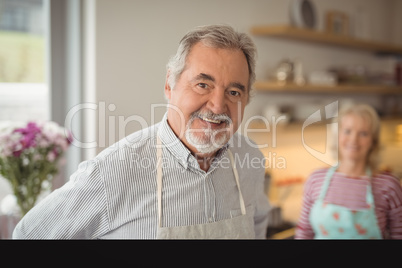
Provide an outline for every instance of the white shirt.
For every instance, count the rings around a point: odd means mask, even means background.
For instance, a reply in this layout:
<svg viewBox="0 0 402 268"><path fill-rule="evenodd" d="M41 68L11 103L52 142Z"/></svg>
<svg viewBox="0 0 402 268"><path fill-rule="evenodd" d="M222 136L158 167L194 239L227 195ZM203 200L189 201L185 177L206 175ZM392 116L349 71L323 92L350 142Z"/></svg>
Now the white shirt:
<svg viewBox="0 0 402 268"><path fill-rule="evenodd" d="M208 172L201 170L196 159L174 134L167 122L167 114L161 122L146 129L133 133L100 153L93 159L82 162L66 184L53 192L27 213L14 230L13 238L22 239L83 239L109 238L122 239L156 239L158 220L156 169L156 136L159 128L160 137L164 146L163 151L163 226L182 226L209 223L240 215L239 195L230 162L226 153L229 145L233 154L240 179L240 184L247 210L253 211L256 237L264 239L268 222L269 203L264 191L264 158L259 150L251 147L243 136L235 134L226 146L219 150Z"/></svg>

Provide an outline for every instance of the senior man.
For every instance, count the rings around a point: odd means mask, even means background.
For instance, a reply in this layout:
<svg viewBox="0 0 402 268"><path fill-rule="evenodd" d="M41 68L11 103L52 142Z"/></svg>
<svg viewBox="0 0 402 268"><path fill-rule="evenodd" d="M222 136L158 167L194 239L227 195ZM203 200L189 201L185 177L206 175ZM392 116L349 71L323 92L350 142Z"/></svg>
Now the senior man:
<svg viewBox="0 0 402 268"><path fill-rule="evenodd" d="M185 35L180 42L176 55L172 57L168 64L165 88L165 95L168 100L167 112L161 122L148 128L131 134L99 154L93 159L83 162L65 185L56 190L38 204L20 221L13 234L13 238L54 238L66 239L75 238L102 239L113 238L152 239L232 239L265 238L268 219L269 204L263 190L264 170L263 154L245 138L236 132L242 120L245 107L249 101L249 94L254 77L256 47L246 34L237 32L229 26L211 25L196 28Z"/></svg>

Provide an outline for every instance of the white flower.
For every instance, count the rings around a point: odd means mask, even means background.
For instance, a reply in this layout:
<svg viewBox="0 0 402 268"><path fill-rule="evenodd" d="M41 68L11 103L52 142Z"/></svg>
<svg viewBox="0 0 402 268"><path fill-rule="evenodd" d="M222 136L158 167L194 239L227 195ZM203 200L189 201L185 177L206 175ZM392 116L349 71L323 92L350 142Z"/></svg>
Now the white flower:
<svg viewBox="0 0 402 268"><path fill-rule="evenodd" d="M47 159L49 162L53 162L55 160L57 156L55 152L54 151L50 151L47 155Z"/></svg>
<svg viewBox="0 0 402 268"><path fill-rule="evenodd" d="M17 121L0 121L0 135L3 134L11 134L15 129L24 127L26 124L25 122Z"/></svg>

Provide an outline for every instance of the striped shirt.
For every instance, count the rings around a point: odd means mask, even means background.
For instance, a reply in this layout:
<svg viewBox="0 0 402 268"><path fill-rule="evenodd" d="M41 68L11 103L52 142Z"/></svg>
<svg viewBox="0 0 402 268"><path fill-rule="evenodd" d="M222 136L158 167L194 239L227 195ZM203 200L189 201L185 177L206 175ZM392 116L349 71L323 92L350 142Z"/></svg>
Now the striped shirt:
<svg viewBox="0 0 402 268"><path fill-rule="evenodd" d="M228 144L219 150L208 172L203 172L196 159L174 134L167 122L167 114L161 122L146 129L133 133L100 153L93 159L82 162L66 184L54 191L27 213L14 230L13 238L22 239L83 239L106 239L110 238L121 239L156 239L158 221L156 163L156 136L158 132L164 146L162 163L163 171L162 226L166 227L202 224L218 221L240 215L240 207L239 194L227 152L229 146L234 156L239 175L241 189L247 210L253 213L256 237L265 238L268 219L269 203L263 190L264 176L263 154L257 149L251 147L242 135L235 134Z"/></svg>
<svg viewBox="0 0 402 268"><path fill-rule="evenodd" d="M383 238L398 239L402 239L402 190L401 185L397 178L389 174L378 174L371 178L372 182L371 186L375 204L375 211L379 227L382 233ZM370 178L366 176L351 178L340 172L335 172L325 197L323 201L347 207L352 210L363 209L367 207L366 196L367 185L370 183ZM324 168L313 172L305 185L302 209L301 213L297 226L295 236L296 239L314 239L314 232L310 224L309 215L311 209L314 203L319 197L324 179L328 169Z"/></svg>

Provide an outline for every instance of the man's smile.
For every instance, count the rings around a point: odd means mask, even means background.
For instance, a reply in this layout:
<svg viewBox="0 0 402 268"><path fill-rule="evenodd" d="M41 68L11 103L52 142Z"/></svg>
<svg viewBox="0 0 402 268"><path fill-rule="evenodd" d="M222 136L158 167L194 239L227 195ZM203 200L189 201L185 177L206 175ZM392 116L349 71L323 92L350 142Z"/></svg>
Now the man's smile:
<svg viewBox="0 0 402 268"><path fill-rule="evenodd" d="M211 128L213 129L225 127L229 125L230 125L231 119L226 115L215 115L207 113L208 114L199 114L195 117L199 119L200 119L200 123L201 123L203 127L207 128Z"/></svg>
<svg viewBox="0 0 402 268"><path fill-rule="evenodd" d="M219 124L223 121L219 120L210 119L206 117L202 117L201 119L208 122L216 124Z"/></svg>

